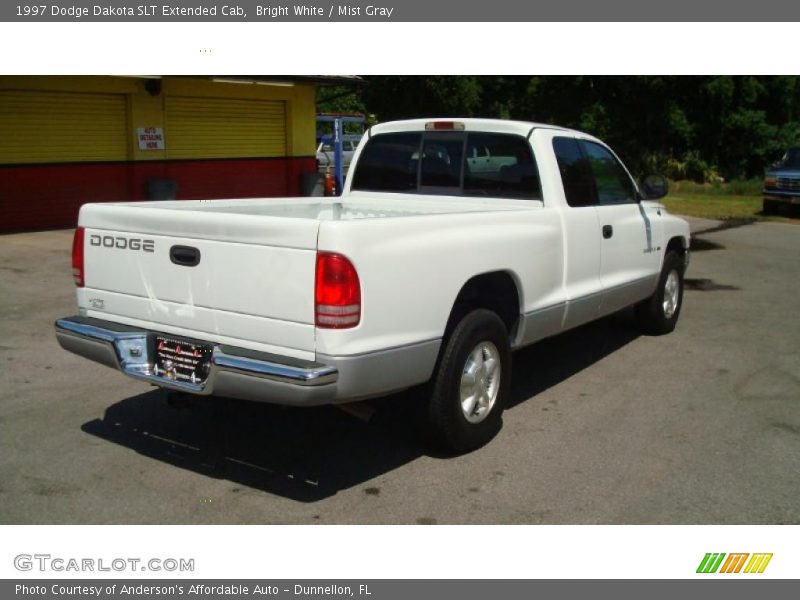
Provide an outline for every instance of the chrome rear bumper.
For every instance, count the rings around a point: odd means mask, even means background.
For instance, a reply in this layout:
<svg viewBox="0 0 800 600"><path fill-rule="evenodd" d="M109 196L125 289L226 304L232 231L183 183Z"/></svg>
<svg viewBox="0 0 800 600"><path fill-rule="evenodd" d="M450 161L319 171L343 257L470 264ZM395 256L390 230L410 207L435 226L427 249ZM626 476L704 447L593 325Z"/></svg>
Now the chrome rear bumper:
<svg viewBox="0 0 800 600"><path fill-rule="evenodd" d="M214 344L207 379L197 383L173 380L154 373L153 340L157 333L97 319L77 316L60 319L55 322L56 338L64 349L118 370L131 377L162 387L195 394L228 396L236 398L285 404L304 405L326 404L335 400L337 392L338 369L334 366Z"/></svg>

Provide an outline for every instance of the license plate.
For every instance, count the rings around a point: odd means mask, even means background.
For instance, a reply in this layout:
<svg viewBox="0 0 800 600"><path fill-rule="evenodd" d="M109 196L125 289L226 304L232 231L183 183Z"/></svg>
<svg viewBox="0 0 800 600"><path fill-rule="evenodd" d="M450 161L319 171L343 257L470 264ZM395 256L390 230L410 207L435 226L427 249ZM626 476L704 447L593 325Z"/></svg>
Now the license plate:
<svg viewBox="0 0 800 600"><path fill-rule="evenodd" d="M210 368L212 349L210 345L199 344L180 339L163 336L156 336L155 341L155 360L152 374L174 381L185 382L196 384L201 384L207 379Z"/></svg>

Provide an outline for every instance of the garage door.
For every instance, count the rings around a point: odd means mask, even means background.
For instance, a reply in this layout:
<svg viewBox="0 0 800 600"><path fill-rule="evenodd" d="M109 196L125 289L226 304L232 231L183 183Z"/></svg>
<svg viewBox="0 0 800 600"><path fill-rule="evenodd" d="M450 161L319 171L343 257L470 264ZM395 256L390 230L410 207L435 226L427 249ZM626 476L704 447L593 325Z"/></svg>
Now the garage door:
<svg viewBox="0 0 800 600"><path fill-rule="evenodd" d="M13 91L0 91L0 164L79 162L90 161L123 161L127 159L126 121L126 100L124 95Z"/></svg>
<svg viewBox="0 0 800 600"><path fill-rule="evenodd" d="M286 156L286 114L284 101L262 101L177 97L166 97L166 150L168 159L275 157Z"/></svg>

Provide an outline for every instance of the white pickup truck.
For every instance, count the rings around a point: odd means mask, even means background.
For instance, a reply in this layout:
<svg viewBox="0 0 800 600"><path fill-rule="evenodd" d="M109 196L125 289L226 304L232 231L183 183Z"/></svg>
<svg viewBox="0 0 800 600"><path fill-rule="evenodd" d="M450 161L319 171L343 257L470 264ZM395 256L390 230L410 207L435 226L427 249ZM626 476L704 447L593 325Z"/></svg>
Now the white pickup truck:
<svg viewBox="0 0 800 600"><path fill-rule="evenodd" d="M305 406L361 400L427 383L426 426L436 442L452 451L467 451L485 444L499 430L510 383L511 351L632 305L643 330L656 335L672 331L680 314L690 240L688 224L652 200L666 194L666 181L654 175L638 186L615 154L602 141L581 132L543 124L481 119L395 121L372 127L361 141L341 197L85 204L81 209L72 251L79 315L56 321L57 340L66 349L151 384L190 393Z"/></svg>

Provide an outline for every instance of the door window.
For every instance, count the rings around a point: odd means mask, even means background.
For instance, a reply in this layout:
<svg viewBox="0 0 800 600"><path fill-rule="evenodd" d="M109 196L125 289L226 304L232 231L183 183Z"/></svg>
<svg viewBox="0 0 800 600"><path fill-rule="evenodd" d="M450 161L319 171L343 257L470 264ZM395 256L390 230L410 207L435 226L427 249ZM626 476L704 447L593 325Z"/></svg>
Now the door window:
<svg viewBox="0 0 800 600"><path fill-rule="evenodd" d="M594 178L598 202L599 205L610 205L636 203L636 195L634 186L628 174L622 165L610 151L602 145L581 139L580 144L589 162Z"/></svg>

